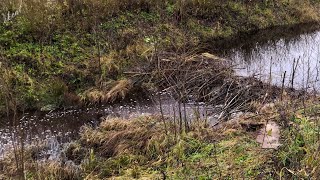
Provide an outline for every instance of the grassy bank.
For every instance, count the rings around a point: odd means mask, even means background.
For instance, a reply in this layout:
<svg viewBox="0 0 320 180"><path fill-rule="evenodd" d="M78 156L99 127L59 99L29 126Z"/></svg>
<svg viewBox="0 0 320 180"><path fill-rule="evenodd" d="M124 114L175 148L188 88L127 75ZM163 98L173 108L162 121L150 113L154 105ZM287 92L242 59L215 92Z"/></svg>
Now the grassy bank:
<svg viewBox="0 0 320 180"><path fill-rule="evenodd" d="M0 34L1 86L3 90L0 94L1 101L0 109L5 109L5 102L12 102L9 109L40 109L47 110L58 107L91 103L110 102L122 99L136 87L141 85L126 72L141 70L157 59L159 53L168 52L176 54L183 54L191 52L198 52L207 47L219 48L241 34L250 34L262 29L278 26L289 26L306 23L319 22L319 2L310 0L272 1L228 1L224 2L216 1L148 1L144 0L134 1L127 0L118 2L112 0L104 1L78 1L72 0L52 2L31 0L22 4L18 1L1 1L0 13L11 16L3 16L0 26Z"/></svg>
<svg viewBox="0 0 320 180"><path fill-rule="evenodd" d="M274 177L275 171L272 166L272 150L262 150L257 142L255 142L255 132L248 132L239 125L233 124L223 124L224 130L220 129L215 131L210 128L206 128L202 126L194 125L191 131L181 134L175 134L174 128L174 124L169 124L167 134L163 125L162 120L158 117L142 117L128 121L121 119L108 119L100 125L99 129L93 129L89 127L85 128L81 135L80 140L69 145L65 152L66 159L59 161L37 161L33 154L38 154L33 148L26 152L25 172L29 179L103 179L107 178L116 179L164 179L231 179L263 177ZM2 161L3 173L3 178L12 178L17 177L14 165L13 157ZM65 163L72 159L76 164Z"/></svg>
<svg viewBox="0 0 320 180"><path fill-rule="evenodd" d="M0 112L15 113L30 109L50 110L61 107L87 105L101 103L112 103L126 98L130 95L136 96L170 87L182 107L190 96L213 105L223 105L219 126L212 129L205 119L196 119L191 122L183 121L181 110L179 123L174 117L150 116L128 119L107 118L98 128L84 127L78 140L72 142L64 147L58 159L51 160L42 156L42 152L49 148L44 144L18 148L0 160L0 179L130 179L134 178L149 179L290 179L305 179L318 177L319 134L318 107L319 102L304 92L293 91L294 97L282 92L288 90L270 86L254 78L235 77L227 62L211 54L201 52L205 49L217 49L234 46L228 44L244 42L243 38L259 32L267 36L262 30L278 27L298 27L302 24L318 24L320 16L320 2L315 0L243 1L193 1L167 0L163 1L143 0L131 1L73 0L55 1L37 0L19 1L5 0L0 3L1 22L0 31ZM262 149L255 139L259 130L269 121L274 121L282 126L282 145L279 150ZM239 111L245 112L237 117L232 117L233 113Z"/></svg>

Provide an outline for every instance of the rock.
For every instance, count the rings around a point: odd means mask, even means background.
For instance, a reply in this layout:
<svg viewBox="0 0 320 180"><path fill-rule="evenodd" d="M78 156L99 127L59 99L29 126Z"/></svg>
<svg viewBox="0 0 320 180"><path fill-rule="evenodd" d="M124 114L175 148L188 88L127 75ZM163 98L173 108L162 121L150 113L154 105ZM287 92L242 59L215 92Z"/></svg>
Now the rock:
<svg viewBox="0 0 320 180"><path fill-rule="evenodd" d="M259 135L258 135L256 140L260 143L262 148L265 149L276 149L281 145L279 141L280 135L280 128L276 122L270 121L260 130Z"/></svg>

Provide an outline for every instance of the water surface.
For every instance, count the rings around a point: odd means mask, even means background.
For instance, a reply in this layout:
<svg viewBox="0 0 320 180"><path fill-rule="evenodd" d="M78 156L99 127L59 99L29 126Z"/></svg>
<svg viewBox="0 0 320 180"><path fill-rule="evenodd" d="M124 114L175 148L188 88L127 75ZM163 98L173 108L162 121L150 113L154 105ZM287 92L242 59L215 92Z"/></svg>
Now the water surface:
<svg viewBox="0 0 320 180"><path fill-rule="evenodd" d="M286 37L276 40L272 40L262 43L257 42L252 44L234 48L226 51L224 56L229 59L235 64L238 65L236 69L237 74L243 76L254 76L266 82L270 82L273 84L281 86L283 81L284 74L286 73L284 81L284 85L291 87L298 89L305 88L303 89L314 90L320 88L319 76L320 66L320 31L299 35L296 37L288 39Z"/></svg>

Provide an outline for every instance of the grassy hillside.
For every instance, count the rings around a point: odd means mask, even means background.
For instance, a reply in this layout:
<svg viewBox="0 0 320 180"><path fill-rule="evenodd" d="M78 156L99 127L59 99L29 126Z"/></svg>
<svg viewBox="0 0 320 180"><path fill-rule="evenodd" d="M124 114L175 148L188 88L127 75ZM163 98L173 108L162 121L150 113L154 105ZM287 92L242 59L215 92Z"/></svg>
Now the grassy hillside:
<svg viewBox="0 0 320 180"><path fill-rule="evenodd" d="M186 1L174 0L157 1L151 0L124 0L120 1L108 0L79 0L41 1L30 0L21 2L5 0L1 1L0 14L3 14L0 26L0 51L1 69L0 74L2 91L0 95L1 100L0 109L4 109L4 100L15 101L9 106L16 106L20 109L37 108L50 109L62 106L77 105L85 103L109 102L121 99L136 85L125 72L141 69L146 66L163 52L171 52L178 54L198 52L207 47L219 49L221 44L242 34L250 34L258 30L278 26L290 26L303 23L314 23L319 21L319 1L313 0L247 1L200 1L190 0Z"/></svg>

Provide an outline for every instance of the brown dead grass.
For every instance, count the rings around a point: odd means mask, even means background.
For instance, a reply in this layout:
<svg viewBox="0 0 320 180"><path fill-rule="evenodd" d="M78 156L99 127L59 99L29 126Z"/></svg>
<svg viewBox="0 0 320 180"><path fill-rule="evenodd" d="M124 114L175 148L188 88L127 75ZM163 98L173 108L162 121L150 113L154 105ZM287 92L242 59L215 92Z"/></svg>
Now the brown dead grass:
<svg viewBox="0 0 320 180"><path fill-rule="evenodd" d="M93 103L108 102L113 102L125 99L129 93L130 93L133 88L133 85L131 80L127 79L124 79L113 82L109 82L104 85L100 88L97 87L91 88L84 92L82 96L82 101L88 101Z"/></svg>
<svg viewBox="0 0 320 180"><path fill-rule="evenodd" d="M174 125L167 119L168 135L167 135L161 118L157 116L144 116L142 117L130 120L126 120L118 118L107 119L100 124L99 128L95 129L88 126L84 127L81 134L81 142L86 146L94 148L103 156L112 157L124 154L142 154L151 157L156 154L160 156L166 153L181 137L181 135L177 135L177 139L175 139L174 132ZM264 122L264 115L250 116L246 114L241 116L237 119L231 122L224 122L216 128L205 128L204 126L196 124L192 124L190 130L186 135L190 137L208 142L218 141L230 135L231 136L235 133L246 133L247 128L241 124L247 124L248 126L255 125L262 126ZM254 136L254 132L250 132L248 133Z"/></svg>
<svg viewBox="0 0 320 180"><path fill-rule="evenodd" d="M71 164L54 161L49 161L39 162L32 160L30 155L26 155L26 169L33 173L33 177L40 179L81 179L81 174L88 179L98 179L102 177L115 177L121 175L119 172L119 164L127 164L122 166L130 180L130 172L135 164L141 168L152 167L159 167L166 163L170 168L167 173L175 171L184 172L178 163L182 161L188 162L187 166L192 169L193 173L197 173L197 168L206 167L214 167L212 170L213 175L220 171L223 177L241 177L243 167L248 173L253 169L257 172L256 168L264 167L264 161L257 160L255 157L259 156L259 159L268 160L270 153L262 151L255 141L255 132L249 132L240 124L247 118L246 122L253 124L256 122L263 122L263 115L259 114L253 118L249 118L246 114L231 122L227 122L221 123L220 127L215 129L211 128L207 128L197 123L192 124L189 132L174 136L174 126L167 118L167 135L160 116L143 116L138 118L126 120L118 118L106 118L97 129L88 126L83 127L80 139L71 150L71 154L77 154L78 149L84 148L86 153L90 149L90 153L81 157L80 163L89 161L89 164L81 164L80 169ZM212 144L216 144L218 149L216 157L219 160L220 170L216 168L216 164L211 153L207 154L204 147L212 148ZM4 177L13 177L14 173L14 163L12 158L11 161L5 161L6 165L6 172L11 173ZM201 159L200 163L189 162L188 157L198 158L197 153L202 153L206 158ZM147 170L145 174L162 177L158 170L153 170L153 174ZM128 164L121 161L121 157L129 157L130 161ZM250 177L256 177L256 174L251 174ZM102 173L106 169L108 173Z"/></svg>
<svg viewBox="0 0 320 180"><path fill-rule="evenodd" d="M126 96L130 91L133 87L131 80L125 79L121 80L119 80L115 86L110 89L106 96L106 99L109 101L113 102L118 99L124 99Z"/></svg>
<svg viewBox="0 0 320 180"><path fill-rule="evenodd" d="M63 179L67 180L69 179L75 180L80 179L80 169L70 161L69 163L62 163L61 161L53 160L42 159L38 159L34 156L39 153L47 147L43 143L42 145L34 146L33 145L26 148L24 152L24 159L23 159L25 171L25 176L27 176L27 179L41 179L59 180ZM3 157L0 161L0 179L13 180L22 178L18 176L15 159L13 152L10 152Z"/></svg>
<svg viewBox="0 0 320 180"><path fill-rule="evenodd" d="M68 180L66 179L74 180L81 179L80 176L80 168L76 167L72 164L64 164L60 162L56 161L43 161L45 162L32 163L28 163L26 164L30 167L26 167L30 170L30 169L34 169L35 174L33 175L35 179L42 179L59 180L63 179Z"/></svg>
<svg viewBox="0 0 320 180"><path fill-rule="evenodd" d="M163 153L160 151L167 149L166 145L167 146L173 143L172 140L174 139L169 139L165 134L165 130L158 118L148 117L144 117L134 120L112 119L108 119L101 123L100 127L96 130L89 127L85 127L81 135L81 139L85 144L93 147L98 146L98 151L102 154L106 156L113 156L121 154L140 154L140 153L148 155L152 151L153 147L159 155Z"/></svg>

